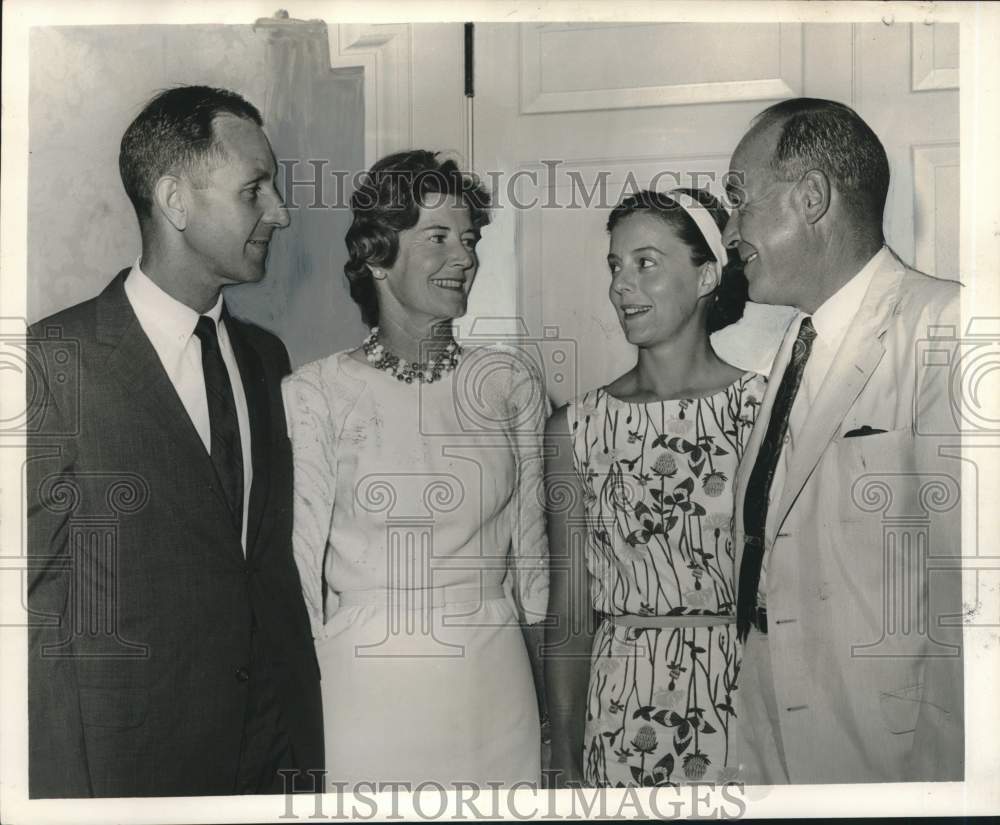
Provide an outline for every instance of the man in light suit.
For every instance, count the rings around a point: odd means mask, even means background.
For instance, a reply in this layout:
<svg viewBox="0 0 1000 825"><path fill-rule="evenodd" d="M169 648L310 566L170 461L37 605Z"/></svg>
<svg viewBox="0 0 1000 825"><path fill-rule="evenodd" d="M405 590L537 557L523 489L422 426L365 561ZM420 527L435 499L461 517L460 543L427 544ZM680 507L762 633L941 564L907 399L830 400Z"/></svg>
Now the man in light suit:
<svg viewBox="0 0 1000 825"><path fill-rule="evenodd" d="M737 481L734 532L738 554L738 630L746 642L740 680L743 780L751 784L885 782L963 779L963 735L958 438L950 404L947 367L925 353L945 348L958 331L959 283L929 277L904 265L885 244L881 224L890 175L885 150L871 129L850 108L830 101L793 98L759 114L733 154L728 187L734 210L723 239L742 256L753 301L796 306L803 315L792 323L781 345Z"/></svg>
<svg viewBox="0 0 1000 825"><path fill-rule="evenodd" d="M291 544L292 464L279 385L290 364L278 338L227 313L221 291L225 285L258 281L264 276L269 241L289 220L274 183L275 162L257 110L236 93L200 86L171 88L152 99L124 133L119 159L122 180L139 218L142 254L96 297L41 321L29 330L29 342L40 351L63 351L62 368L28 389L40 424L29 440L27 473L29 536L29 793L31 797L150 796L281 792L294 771L324 767L318 667Z"/></svg>

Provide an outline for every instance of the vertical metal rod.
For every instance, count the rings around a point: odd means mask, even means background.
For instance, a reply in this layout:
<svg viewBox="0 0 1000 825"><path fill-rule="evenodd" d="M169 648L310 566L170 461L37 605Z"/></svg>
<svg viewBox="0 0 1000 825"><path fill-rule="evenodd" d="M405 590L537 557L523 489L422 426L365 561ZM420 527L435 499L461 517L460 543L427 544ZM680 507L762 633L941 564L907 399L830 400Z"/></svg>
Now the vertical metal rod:
<svg viewBox="0 0 1000 825"><path fill-rule="evenodd" d="M474 27L474 23L464 23L464 74L465 78L464 93L466 97L474 97Z"/></svg>
<svg viewBox="0 0 1000 825"><path fill-rule="evenodd" d="M474 167L474 99L475 95L474 56L474 24L469 22L464 24L464 92L466 100L466 117L465 121L466 133L466 144L465 151L467 168L471 171Z"/></svg>

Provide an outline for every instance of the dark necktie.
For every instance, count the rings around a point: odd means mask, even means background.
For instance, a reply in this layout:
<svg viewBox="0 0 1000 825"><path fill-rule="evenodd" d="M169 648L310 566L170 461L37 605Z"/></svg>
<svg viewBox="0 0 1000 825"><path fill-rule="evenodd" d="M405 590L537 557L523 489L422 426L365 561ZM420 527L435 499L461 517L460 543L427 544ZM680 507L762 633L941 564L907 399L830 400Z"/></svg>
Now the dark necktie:
<svg viewBox="0 0 1000 825"><path fill-rule="evenodd" d="M243 466L242 447L234 395L227 369L221 354L215 321L206 316L200 316L195 331L201 343L203 371L210 419L211 441L210 455L225 497L229 505L234 525L238 531L242 531L243 489Z"/></svg>
<svg viewBox="0 0 1000 825"><path fill-rule="evenodd" d="M770 489L787 430L790 414L816 335L811 319L806 316L801 323L791 356L776 394L769 422L748 481L743 510L744 548L739 573L737 605L737 632L739 640L745 640L756 614L759 583L764 553L764 539Z"/></svg>

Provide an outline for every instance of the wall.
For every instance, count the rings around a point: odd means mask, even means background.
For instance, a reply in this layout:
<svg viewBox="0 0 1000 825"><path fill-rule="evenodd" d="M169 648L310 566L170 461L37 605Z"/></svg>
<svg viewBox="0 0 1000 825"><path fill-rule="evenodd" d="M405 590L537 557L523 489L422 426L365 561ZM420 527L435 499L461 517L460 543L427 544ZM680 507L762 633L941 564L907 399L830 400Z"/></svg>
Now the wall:
<svg viewBox="0 0 1000 825"><path fill-rule="evenodd" d="M841 23L477 23L475 29L476 83L473 168L483 175L498 174L504 183L517 182L518 200L558 207L516 208L511 188L501 185L493 221L479 247L482 262L464 326L489 316L521 316L531 335L551 337L553 348L571 367L553 370L549 388L556 402L609 380L635 362L634 350L625 341L607 295L605 220L612 203L570 205L575 174L589 191L604 172L612 201L630 175L643 184L662 171L677 173L689 185L695 172L716 174L716 186L752 116L777 99L799 95L839 99L851 105L871 124L886 146L893 175L884 227L888 241L908 263L945 278L959 275L959 33L957 24L895 21L889 16L877 23ZM375 132L377 142L462 146L467 127L462 92L462 23L351 27L339 44L384 43L382 51L404 67L370 83L391 93L380 108L397 116ZM712 341L722 356L743 366L763 369L788 322L788 311L765 308Z"/></svg>
<svg viewBox="0 0 1000 825"><path fill-rule="evenodd" d="M516 272L516 306L534 335L557 331L566 359L578 367L552 373L565 379L549 388L558 403L589 387L602 385L633 366L636 352L625 341L608 296L606 214L632 174L641 187L664 171L659 188L687 185L707 186L718 195L732 152L753 116L778 99L800 96L833 98L851 105L870 123L886 146L893 178L884 222L888 243L906 260L945 277L958 274L958 157L957 24L642 23L623 25L582 23L477 25L477 55L485 66L509 66L506 71L481 72L476 103L476 163L487 168L538 174L537 186L522 178L524 200L562 204L565 208L510 209L506 222L490 236L493 272ZM758 306L745 319L712 338L720 357L744 368L766 371L790 318L790 310ZM573 173L585 180L587 191L606 173L610 202L591 207L573 196ZM544 159L560 160L559 171L549 176Z"/></svg>
<svg viewBox="0 0 1000 825"><path fill-rule="evenodd" d="M157 91L177 84L200 83L237 90L261 110L277 159L326 159L326 171L340 169L353 173L363 167L364 105L360 72L331 70L325 24L264 20L255 25L125 26L53 27L32 29L30 40L28 275L28 315L32 321L97 294L118 270L131 265L139 253L139 234L134 214L121 185L117 167L118 145L126 126ZM260 284L229 288L226 298L233 312L260 324L283 337L295 365L358 343L365 330L349 297L342 269L347 254L342 241L350 221L348 209L292 209L292 226L278 234L271 247L268 277ZM310 190L300 188L294 193L303 207L313 202ZM334 203L333 190L326 188L323 202ZM310 167L302 165L295 177L307 177Z"/></svg>

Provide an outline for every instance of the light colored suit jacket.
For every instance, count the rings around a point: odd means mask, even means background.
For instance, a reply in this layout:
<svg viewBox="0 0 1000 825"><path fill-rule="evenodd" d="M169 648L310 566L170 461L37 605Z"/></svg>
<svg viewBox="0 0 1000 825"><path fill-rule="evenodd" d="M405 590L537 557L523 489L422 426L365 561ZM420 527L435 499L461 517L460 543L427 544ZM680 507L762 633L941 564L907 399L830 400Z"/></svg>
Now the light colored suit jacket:
<svg viewBox="0 0 1000 825"><path fill-rule="evenodd" d="M845 783L875 781L957 780L963 777L963 695L961 631L959 440L950 402L947 359L956 356L960 284L925 276L886 254L796 438L774 522L773 532L765 537L767 632L781 741L791 783ZM743 512L746 487L798 329L794 323L784 340L737 479L735 537L741 563ZM749 677L741 687L747 736L770 729L758 682ZM866 428L886 432L845 435Z"/></svg>

